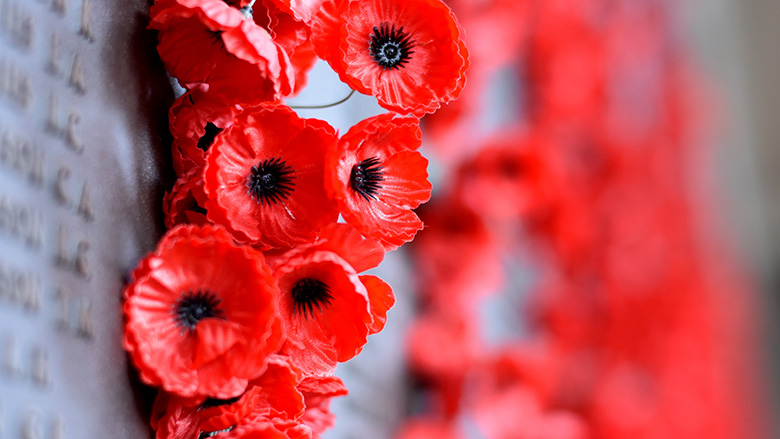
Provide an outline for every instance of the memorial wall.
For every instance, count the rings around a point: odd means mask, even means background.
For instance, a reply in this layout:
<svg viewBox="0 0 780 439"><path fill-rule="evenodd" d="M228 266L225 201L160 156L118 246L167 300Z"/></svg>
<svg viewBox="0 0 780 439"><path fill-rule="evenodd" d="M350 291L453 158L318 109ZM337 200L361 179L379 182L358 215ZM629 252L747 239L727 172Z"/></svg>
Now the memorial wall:
<svg viewBox="0 0 780 439"><path fill-rule="evenodd" d="M149 415L156 390L142 385L123 347L122 291L139 259L155 248L164 230L161 206L164 193L174 185L167 111L183 90L170 80L157 53L157 32L147 29L150 0L0 0L0 439L152 438ZM714 304L699 333L685 326L693 319L680 318L680 343L646 358L667 360L669 375L644 373L635 360L615 359L612 345L597 345L552 359L566 368L541 367L556 390L549 403L553 414L568 413L582 432L610 432L599 437L622 437L626 424L638 431L691 431L719 432L725 437L759 437L741 432L762 430L763 407L752 386L763 386L761 373L745 373L733 380L733 370L753 370L752 349L759 345L748 324L752 303L742 304L745 298L703 287L689 289ZM412 266L410 249L388 252L382 265L372 271L392 286L397 299L382 333L372 335L359 356L337 368L350 394L332 401L337 424L322 435L324 439L392 439L412 414L438 419L431 384L407 375L408 349L414 342L407 331L414 318L414 284L426 267ZM460 269L489 277L494 273L479 267L497 265L496 286L480 279L482 287L502 293L478 298L463 316L474 321L480 355L491 359L505 345L533 340L533 334L557 329L602 310L601 296L589 303L590 286L572 282L571 296L545 304L553 311L577 311L533 328L529 319L532 298L562 298L567 289L546 291L533 284L547 260L526 252L529 240L501 243L517 253ZM497 127L521 126L532 111L530 90L535 84L520 71L520 61L503 70L477 55L491 44L474 49L471 82L484 88L467 96L473 106L450 116L466 126L475 120L497 132ZM648 266L651 274L637 279L654 283L652 246L610 260L627 273L630 287L612 297L620 307L612 316L625 326L603 324L604 318L585 328L600 330L628 352L647 346L644 331L631 338L624 329L633 327L632 313L645 317L645 302L620 302L633 294L632 276ZM470 129L441 134L437 151L435 117L422 147L451 162L432 160L429 171L435 197L445 198L447 185L455 187L455 164L466 160L466 147L476 156L483 132ZM363 119L384 112L373 97L358 93L334 108L295 110L301 117L324 119L343 134ZM287 104L308 107L340 101L352 90L321 60L308 75L308 86ZM479 431L467 392L474 389L472 376L464 374L464 398L450 412L452 428L465 430L470 436L494 439L489 428ZM629 43L626 48L627 78L644 80L647 68L634 60L635 51ZM594 47L627 40L620 32L603 37ZM639 322L662 332L665 324L653 316ZM611 369L596 361L600 355L620 366ZM544 67L558 63L553 56L535 61ZM635 107L634 94L627 93L625 112ZM671 298L652 312L674 310ZM562 73L556 80L567 86L577 81ZM457 365L482 373L477 361ZM745 358L741 369L722 359ZM677 224L656 237L676 236ZM638 192L637 212L645 205L645 193ZM673 147L667 163L682 162ZM676 419L692 414L694 428ZM633 419L612 407L634 409ZM556 49L567 56L571 39ZM668 391L669 399L656 398L657 389ZM641 189L653 189L657 182L640 182ZM673 238L667 254L679 255ZM469 24L493 29L480 19ZM655 96L651 86L638 96ZM623 236L604 228L609 239ZM603 187L620 188L617 178ZM608 213L621 220L622 208ZM496 167L517 177L516 169ZM594 239L593 248L600 251L605 247ZM664 298L666 287L653 292ZM636 91L629 80L624 91ZM678 145L670 141L651 148ZM431 364L446 368L449 360ZM498 229L497 235L506 238L506 229ZM506 431L520 431L521 422ZM448 297L458 292L441 288ZM594 213L583 208L583 219ZM526 418L523 431L534 423ZM646 60L659 62L650 52ZM527 233L514 225L513 233Z"/></svg>
<svg viewBox="0 0 780 439"><path fill-rule="evenodd" d="M147 5L145 1L102 2L93 0L0 0L0 437L9 439L120 438L150 437L144 388L132 389L134 377L121 344L122 335L120 295L127 274L141 256L153 248L162 231L160 204L169 167L168 158L167 109L174 98L169 82L154 49L156 37L145 29Z"/></svg>

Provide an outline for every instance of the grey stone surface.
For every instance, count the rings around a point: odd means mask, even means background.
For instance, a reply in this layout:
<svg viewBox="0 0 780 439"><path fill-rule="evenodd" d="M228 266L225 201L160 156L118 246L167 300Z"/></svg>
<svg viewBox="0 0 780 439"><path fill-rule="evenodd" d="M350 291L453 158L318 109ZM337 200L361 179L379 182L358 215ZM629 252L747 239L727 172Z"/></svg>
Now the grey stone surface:
<svg viewBox="0 0 780 439"><path fill-rule="evenodd" d="M155 35L146 30L148 2L140 0L107 3L95 0L0 0L0 435L3 439L124 438L151 437L145 413L149 406L143 387L133 391L133 378L122 344L122 321L120 299L125 277L144 254L152 249L161 232L160 205L164 188L172 182L161 177L170 169L167 133L167 109L173 98L163 68L154 51Z"/></svg>

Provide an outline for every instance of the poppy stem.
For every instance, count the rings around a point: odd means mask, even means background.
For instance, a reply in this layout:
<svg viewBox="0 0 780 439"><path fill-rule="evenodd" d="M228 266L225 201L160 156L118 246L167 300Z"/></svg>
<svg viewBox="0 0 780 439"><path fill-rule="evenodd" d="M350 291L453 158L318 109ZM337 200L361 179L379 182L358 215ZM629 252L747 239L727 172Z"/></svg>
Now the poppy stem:
<svg viewBox="0 0 780 439"><path fill-rule="evenodd" d="M353 89L346 97L336 102L328 104L323 105L309 106L289 106L290 108L295 109L322 109L332 107L343 103L350 99L355 92Z"/></svg>

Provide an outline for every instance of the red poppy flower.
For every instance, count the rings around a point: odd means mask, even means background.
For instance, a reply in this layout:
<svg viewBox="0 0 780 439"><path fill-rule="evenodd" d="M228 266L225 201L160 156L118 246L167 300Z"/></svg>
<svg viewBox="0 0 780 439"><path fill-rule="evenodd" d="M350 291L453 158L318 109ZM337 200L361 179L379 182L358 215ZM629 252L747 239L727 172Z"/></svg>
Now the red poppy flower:
<svg viewBox="0 0 780 439"><path fill-rule="evenodd" d="M212 93L208 93L195 89L184 94L176 100L169 111L169 127L174 139L172 146L172 154L174 170L179 177L196 167L202 167L205 162L205 155L217 134L232 124L233 119L237 113L241 111L241 106L227 104Z"/></svg>
<svg viewBox="0 0 780 439"><path fill-rule="evenodd" d="M598 118L603 116L608 79L605 61L605 41L602 35L603 31L590 29L597 20L585 16L565 17L574 9L573 5L565 7L546 5L540 5L543 10L557 7L566 12L559 14L543 13L537 23L537 29L530 40L527 72L530 77L528 83L529 105L533 118L537 120L550 118L559 123L565 122L583 126L598 124ZM595 8L594 2L571 2L585 4Z"/></svg>
<svg viewBox="0 0 780 439"><path fill-rule="evenodd" d="M365 235L379 240L388 249L394 249L412 239L418 230L422 229L423 223L412 210L429 200L432 186L427 180L427 160L416 150L422 144L418 121L414 118L393 118L393 114L383 114L365 120L352 127L340 140L337 147L328 152L326 186L331 196L338 201L340 211L345 220Z"/></svg>
<svg viewBox="0 0 780 439"><path fill-rule="evenodd" d="M365 94L374 95L381 106L395 112L419 116L436 111L441 105L457 98L465 85L465 72L468 66L468 52L461 38L461 31L451 10L441 0L332 0L323 4L312 24L312 38L317 54L329 64L350 87Z"/></svg>
<svg viewBox="0 0 780 439"><path fill-rule="evenodd" d="M202 173L203 169L201 168L194 168L177 180L170 192L166 194L163 200L163 211L165 215L165 224L167 228L172 228L180 224L208 225L209 223L206 217L206 210L202 207L205 203L205 193L203 192Z"/></svg>
<svg viewBox="0 0 780 439"><path fill-rule="evenodd" d="M276 355L271 357L266 371L258 378L250 382L247 392L235 403L230 399L226 405L221 401L214 401L206 400L200 408L202 415L201 430L210 432L224 430L241 423L244 419L253 415L262 414L269 418L298 419L304 412L304 397L296 387L300 381L300 372L292 366L286 357Z"/></svg>
<svg viewBox="0 0 780 439"><path fill-rule="evenodd" d="M452 380L459 381L485 352L485 347L480 343L478 326L475 322L462 316L445 315L441 313L431 312L417 319L409 330L407 347L409 360L413 369L424 376L436 380Z"/></svg>
<svg viewBox="0 0 780 439"><path fill-rule="evenodd" d="M475 418L480 429L483 437L490 439L585 439L588 435L588 430L584 420L574 413L561 410L549 410L543 407L534 393L521 385L514 385L492 394L480 397L476 403L475 412Z"/></svg>
<svg viewBox="0 0 780 439"><path fill-rule="evenodd" d="M266 252L267 261L272 268L278 267L294 256L298 256L315 251L326 251L335 253L350 265L357 274L378 266L384 258L385 250L379 242L370 238L365 238L355 229L348 224L334 223L323 229L317 240L307 245L300 245L290 250ZM370 275L360 275L360 280L366 286L369 296L369 304L373 320L369 328L369 334L373 334L381 331L385 325L387 311L395 304L395 297L390 286L376 276Z"/></svg>
<svg viewBox="0 0 780 439"><path fill-rule="evenodd" d="M235 118L235 124L221 133L212 145L205 168L204 186L207 196L206 207L209 220L225 226L237 240L267 247L289 247L314 240L321 228L336 221L338 214L335 203L327 197L323 184L325 152L336 143L335 131L327 123L314 119L301 119L287 107L249 109Z"/></svg>
<svg viewBox="0 0 780 439"><path fill-rule="evenodd" d="M506 133L492 141L472 160L461 165L458 174L456 191L467 206L487 219L507 220L524 219L544 211L548 208L552 198L554 181L550 176L549 164L544 160L544 151L550 147L541 136Z"/></svg>
<svg viewBox="0 0 780 439"><path fill-rule="evenodd" d="M337 363L349 360L360 352L367 340L368 328L372 321L366 288L352 267L335 253L327 251L316 251L299 255L286 261L276 269L275 275L280 283L280 304L288 338L282 351L291 357L294 363L307 374L329 374L334 371Z"/></svg>
<svg viewBox="0 0 780 439"><path fill-rule="evenodd" d="M351 259L357 254L346 249L331 250L335 243L347 243L355 241L356 232L345 233L347 225L340 225L338 233L328 232L331 236L308 247L291 250L272 259L274 274L280 285L280 307L285 323L287 340L281 351L291 357L292 361L307 374L326 375L332 373L337 363L349 360L360 352L369 335L383 329L387 311L393 305L394 299L391 288L376 276L359 276L355 269L341 254Z"/></svg>
<svg viewBox="0 0 780 439"><path fill-rule="evenodd" d="M158 50L170 74L178 79L184 87L195 88L208 83L208 90L225 100L252 103L275 101L292 92L294 75L287 53L275 43L268 31L245 17L239 9L219 0L161 0L150 9L150 28L160 30Z"/></svg>
<svg viewBox="0 0 780 439"><path fill-rule="evenodd" d="M212 434L216 432L225 431L247 422L249 418L263 416L267 419L278 419L292 420L300 418L304 411L304 397L296 387L300 381L299 371L293 368L285 356L272 355L269 359L268 367L260 377L251 381L246 392L239 397L228 399L201 398L195 399L178 397L162 392L158 394L153 412L152 425L157 432L157 439L194 437L200 433Z"/></svg>
<svg viewBox="0 0 780 439"><path fill-rule="evenodd" d="M217 227L182 226L172 230L161 240L156 251L144 260L134 274L135 280L127 287L125 304L126 328L125 346L146 384L160 386L168 392L187 397L204 396L219 398L232 398L242 393L250 380L263 373L269 355L277 349L282 340L282 331L276 302L278 290L262 255L248 248L236 247L227 232Z"/></svg>
<svg viewBox="0 0 780 439"><path fill-rule="evenodd" d="M457 16L466 36L466 41L470 50L472 67L477 67L493 71L517 60L525 54L523 44L532 27L528 25L532 18L535 5L533 1L503 0L448 0L447 3Z"/></svg>
<svg viewBox="0 0 780 439"><path fill-rule="evenodd" d="M490 231L480 216L453 197L439 198L420 208L420 215L426 225L425 229L419 233L412 245L412 255L415 262L418 290L431 305L443 310L456 310L472 309L477 305L477 301L486 295L499 291L504 279L502 262L498 248Z"/></svg>
<svg viewBox="0 0 780 439"><path fill-rule="evenodd" d="M398 439L459 439L463 438L456 423L452 421L447 421L433 417L429 418L415 418L404 421L395 437Z"/></svg>

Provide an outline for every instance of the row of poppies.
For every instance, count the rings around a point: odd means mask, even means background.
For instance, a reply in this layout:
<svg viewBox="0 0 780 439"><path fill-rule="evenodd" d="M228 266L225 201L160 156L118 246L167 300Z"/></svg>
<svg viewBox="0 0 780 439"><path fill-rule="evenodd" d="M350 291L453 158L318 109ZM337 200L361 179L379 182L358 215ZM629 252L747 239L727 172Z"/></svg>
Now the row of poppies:
<svg viewBox="0 0 780 439"><path fill-rule="evenodd" d="M738 260L723 245L718 215L698 197L708 192L698 177L711 171L710 117L717 106L707 80L682 44L675 2L590 0L489 1L449 0L467 34L472 57L468 88L456 103L424 120L428 144L444 165L442 188L419 212L426 225L411 245L416 267L419 311L407 338L410 373L414 376L413 411L397 435L398 439L659 438L730 438L761 437L761 411L754 390L761 382L754 364L755 340L749 337L757 315L751 305L751 285L741 274Z"/></svg>
<svg viewBox="0 0 780 439"><path fill-rule="evenodd" d="M382 262L385 253L411 240L423 224L412 210L430 198L426 159L416 150L422 145L418 117L456 98L464 86L468 57L452 12L439 0L348 0L289 2L278 0L159 0L150 10L150 27L159 31L159 51L165 66L186 90L170 110L173 163L179 179L162 202L168 230L155 251L141 261L124 293L125 346L144 383L160 387L150 421L158 437L317 437L335 421L328 408L332 397L346 394L346 387L333 374L337 364L358 355L370 335L381 331L395 299L391 287L376 276L360 274ZM341 136L325 121L301 118L281 100L300 91L317 56L327 61L352 89L375 96L383 107L412 118L389 113L366 119Z"/></svg>

